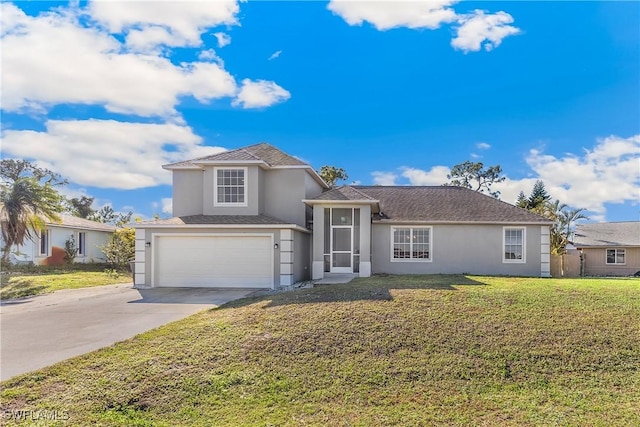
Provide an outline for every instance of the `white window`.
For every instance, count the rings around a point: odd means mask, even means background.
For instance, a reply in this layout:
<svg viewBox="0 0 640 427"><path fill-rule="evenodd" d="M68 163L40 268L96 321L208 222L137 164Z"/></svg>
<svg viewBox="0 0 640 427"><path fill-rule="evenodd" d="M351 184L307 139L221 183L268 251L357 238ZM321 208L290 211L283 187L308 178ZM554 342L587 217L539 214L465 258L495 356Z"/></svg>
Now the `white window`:
<svg viewBox="0 0 640 427"><path fill-rule="evenodd" d="M39 241L39 255L44 256L48 256L49 254L49 230L45 229L40 232Z"/></svg>
<svg viewBox="0 0 640 427"><path fill-rule="evenodd" d="M246 180L247 168L214 168L214 206L247 206Z"/></svg>
<svg viewBox="0 0 640 427"><path fill-rule="evenodd" d="M430 262L432 259L432 240L431 242L432 227L391 227L391 262L408 261L413 261Z"/></svg>
<svg viewBox="0 0 640 427"><path fill-rule="evenodd" d="M86 256L86 233L84 232L78 232L77 239L77 256L82 257Z"/></svg>
<svg viewBox="0 0 640 427"><path fill-rule="evenodd" d="M625 249L606 249L606 264L613 264L624 265L626 262L626 253Z"/></svg>
<svg viewBox="0 0 640 427"><path fill-rule="evenodd" d="M525 263L526 234L524 226L516 228L512 227L504 227L503 232L503 262L508 263Z"/></svg>

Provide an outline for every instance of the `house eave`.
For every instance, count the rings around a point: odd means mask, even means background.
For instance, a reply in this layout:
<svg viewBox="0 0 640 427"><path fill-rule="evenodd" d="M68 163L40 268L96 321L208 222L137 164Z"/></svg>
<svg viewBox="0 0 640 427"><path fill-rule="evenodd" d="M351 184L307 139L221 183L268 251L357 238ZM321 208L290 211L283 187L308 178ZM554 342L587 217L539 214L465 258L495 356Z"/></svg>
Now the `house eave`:
<svg viewBox="0 0 640 427"><path fill-rule="evenodd" d="M403 220L377 219L372 221L373 224L407 225L416 224L422 224L426 225L431 224L440 224L445 225L449 224L454 225L532 225L549 226L553 224L553 222L542 222L520 221L464 221L442 220L434 220L430 221L426 220Z"/></svg>
<svg viewBox="0 0 640 427"><path fill-rule="evenodd" d="M312 232L308 229L296 224L136 224L134 228L147 229L151 228L156 229L173 229L177 228L182 229L210 229L214 228L219 229L290 229L309 234Z"/></svg>
<svg viewBox="0 0 640 427"><path fill-rule="evenodd" d="M307 199L303 199L302 202L306 204L311 206L316 205L352 205L356 204L361 205L369 205L376 206L379 204L379 200L329 200Z"/></svg>

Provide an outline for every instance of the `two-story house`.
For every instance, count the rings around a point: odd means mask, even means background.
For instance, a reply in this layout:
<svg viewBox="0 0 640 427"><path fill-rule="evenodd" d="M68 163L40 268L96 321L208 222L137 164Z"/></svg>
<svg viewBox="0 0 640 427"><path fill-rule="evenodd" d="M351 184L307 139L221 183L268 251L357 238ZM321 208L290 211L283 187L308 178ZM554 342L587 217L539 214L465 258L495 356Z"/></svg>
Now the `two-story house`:
<svg viewBox="0 0 640 427"><path fill-rule="evenodd" d="M549 221L545 218L482 194L461 187L349 186L330 189L311 166L266 143L262 143L205 157L162 166L173 173L173 218L136 224L135 285L156 287L167 286L276 288L304 280L321 278L327 273L350 273L365 277L375 273L407 274L454 273L549 276Z"/></svg>

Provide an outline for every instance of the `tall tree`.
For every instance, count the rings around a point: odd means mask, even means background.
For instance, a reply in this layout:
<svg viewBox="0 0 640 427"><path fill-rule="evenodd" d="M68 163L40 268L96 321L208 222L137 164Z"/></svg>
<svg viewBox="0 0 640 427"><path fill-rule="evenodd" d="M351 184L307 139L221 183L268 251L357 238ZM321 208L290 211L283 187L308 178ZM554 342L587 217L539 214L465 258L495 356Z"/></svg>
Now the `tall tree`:
<svg viewBox="0 0 640 427"><path fill-rule="evenodd" d="M471 189L478 192L484 193L485 191L490 195L499 199L500 191L491 191L491 184L502 182L507 178L502 175L502 170L500 165L491 166L485 169L483 162L476 162L466 161L462 163L455 165L446 177L451 181L445 185L459 186Z"/></svg>
<svg viewBox="0 0 640 427"><path fill-rule="evenodd" d="M58 215L63 209L62 203L63 198L55 187L64 185L68 182L58 174L45 168L40 168L25 160L3 159L0 163L0 224L2 236L4 243L2 258L4 262L8 261L12 245L23 245L27 239L34 240L44 228L47 221L56 222L60 220Z"/></svg>
<svg viewBox="0 0 640 427"><path fill-rule="evenodd" d="M339 168L332 166L325 165L321 167L318 173L323 180L332 188L336 185L338 181L344 181L348 179L348 176L346 172L343 168Z"/></svg>
<svg viewBox="0 0 640 427"><path fill-rule="evenodd" d="M130 222L133 213L131 211L125 214L115 212L113 208L109 205L105 205L99 210L90 215L89 219L99 222L111 224L120 227Z"/></svg>
<svg viewBox="0 0 640 427"><path fill-rule="evenodd" d="M95 213L96 211L91 207L94 201L94 197L80 196L79 198L75 198L67 199L66 204L66 210L72 215L78 217L87 219Z"/></svg>

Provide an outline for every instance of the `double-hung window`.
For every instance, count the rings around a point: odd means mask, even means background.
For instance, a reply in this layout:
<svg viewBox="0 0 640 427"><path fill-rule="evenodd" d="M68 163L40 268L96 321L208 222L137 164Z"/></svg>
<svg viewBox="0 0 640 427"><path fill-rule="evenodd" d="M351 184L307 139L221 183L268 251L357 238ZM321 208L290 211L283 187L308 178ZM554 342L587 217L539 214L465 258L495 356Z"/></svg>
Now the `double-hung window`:
<svg viewBox="0 0 640 427"><path fill-rule="evenodd" d="M392 244L391 251L391 262L406 261L418 261L427 262L432 260L432 227L391 227L391 240Z"/></svg>
<svg viewBox="0 0 640 427"><path fill-rule="evenodd" d="M524 227L504 227L503 232L503 262L508 263L525 263L526 234L526 231Z"/></svg>
<svg viewBox="0 0 640 427"><path fill-rule="evenodd" d="M214 168L214 206L247 206L247 191L246 182L247 168Z"/></svg>
<svg viewBox="0 0 640 427"><path fill-rule="evenodd" d="M622 265L626 264L626 249L606 249L606 264L615 264Z"/></svg>

